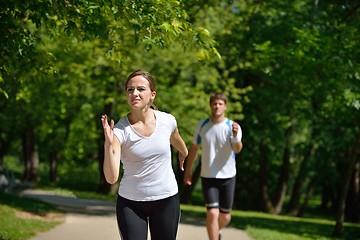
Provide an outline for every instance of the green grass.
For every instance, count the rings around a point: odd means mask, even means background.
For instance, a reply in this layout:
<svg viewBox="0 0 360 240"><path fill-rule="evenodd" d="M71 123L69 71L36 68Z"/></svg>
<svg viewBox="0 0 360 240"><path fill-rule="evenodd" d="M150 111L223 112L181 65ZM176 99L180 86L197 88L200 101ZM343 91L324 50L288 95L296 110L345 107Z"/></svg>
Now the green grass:
<svg viewBox="0 0 360 240"><path fill-rule="evenodd" d="M49 214L56 214L56 216L60 216L63 214L58 210L50 205L37 200L8 194L0 193L0 240L22 240L29 239L34 236L39 232L46 231L52 228L61 222L58 217L55 219L53 218L49 220Z"/></svg>
<svg viewBox="0 0 360 240"><path fill-rule="evenodd" d="M337 239L350 240L360 239L360 224L355 224L345 223L343 236L340 238L332 238L331 236L335 223L334 221L312 218L298 218L294 217L273 215L264 213L245 211L240 211L234 210L232 214L231 226L243 230L254 240L296 240L333 240ZM205 219L206 213L205 207L197 206L182 205L181 207L183 215L197 216Z"/></svg>

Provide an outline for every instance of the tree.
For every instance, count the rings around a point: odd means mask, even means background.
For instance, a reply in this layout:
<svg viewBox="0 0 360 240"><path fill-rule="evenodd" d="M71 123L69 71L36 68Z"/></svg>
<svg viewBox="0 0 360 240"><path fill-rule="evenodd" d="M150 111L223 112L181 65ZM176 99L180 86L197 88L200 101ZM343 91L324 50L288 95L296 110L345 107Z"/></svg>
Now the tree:
<svg viewBox="0 0 360 240"><path fill-rule="evenodd" d="M114 102L114 91L109 92L106 87L96 95L92 92L103 78L108 78L110 74L118 74L116 67L127 63L126 58L135 46L142 46L148 50L155 47L165 47L170 46L172 41L177 40L189 48L197 47L204 51L212 48L211 43L208 37L203 29L194 29L187 21L187 13L183 11L181 2L175 1L160 2L156 1L108 2L101 1L81 2L24 2L15 0L6 2L0 12L2 28L0 40L4 44L0 51L3 57L0 62L0 89L4 100L13 102L18 106L23 105L28 115L24 116L28 123L28 128L23 128L24 144L25 175L27 180L36 181L38 170L37 157L38 142L40 138L43 157L50 158L50 173L52 182L56 182L57 176L56 172L57 161L60 157L80 159L86 158L86 150L91 149L91 145L84 145L84 141L75 141L76 150L70 150L69 145L77 138L72 135L81 129L77 119L72 118L75 113L82 113L88 111L100 112L97 104L80 102L102 98L106 99L101 108L111 111L111 107ZM90 51L92 43L99 49L96 53L95 59L103 62L86 61L87 66L81 66L70 63L70 66L61 66L61 60L71 60L74 64L78 59L68 57L57 50L63 50L68 54L73 50L80 54L76 57L84 58L85 54L90 56L89 52L73 48L74 43ZM47 118L52 123L43 122L36 117L42 112L41 109L49 109L54 115ZM102 173L102 157L98 155L100 173ZM50 91L38 93L38 89L45 89ZM93 80L88 83L83 82L85 78ZM68 101L69 94L76 101ZM54 99L49 97L50 93L54 94ZM127 70L125 66L120 74ZM104 60L112 63L103 64ZM57 93L54 88L61 89ZM100 140L96 147L100 148ZM102 177L99 181L105 183ZM82 92L85 88L90 91ZM34 176L27 173L32 171ZM39 133L38 128L43 129Z"/></svg>

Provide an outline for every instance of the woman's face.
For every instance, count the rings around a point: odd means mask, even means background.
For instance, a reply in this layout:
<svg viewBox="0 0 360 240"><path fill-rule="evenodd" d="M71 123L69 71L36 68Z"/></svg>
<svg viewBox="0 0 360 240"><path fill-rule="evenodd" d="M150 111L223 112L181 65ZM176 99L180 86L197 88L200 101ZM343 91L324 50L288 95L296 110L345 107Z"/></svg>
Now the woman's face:
<svg viewBox="0 0 360 240"><path fill-rule="evenodd" d="M155 97L156 93L155 91L151 91L150 86L150 84L148 80L142 76L138 75L140 76L136 76L129 80L126 89L127 99L129 106L133 109L143 109L150 106L153 101Z"/></svg>

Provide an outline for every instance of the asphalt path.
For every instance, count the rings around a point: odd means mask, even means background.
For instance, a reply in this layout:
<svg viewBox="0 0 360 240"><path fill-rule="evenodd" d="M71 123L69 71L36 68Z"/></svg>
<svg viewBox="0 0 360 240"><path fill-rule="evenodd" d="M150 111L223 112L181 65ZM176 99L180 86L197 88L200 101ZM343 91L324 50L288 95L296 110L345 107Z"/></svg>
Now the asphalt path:
<svg viewBox="0 0 360 240"><path fill-rule="evenodd" d="M77 198L73 196L66 196L53 193L55 192L27 189L20 194L30 197L35 198L54 205L66 212L64 224L63 223L48 231L40 233L30 240L70 240L74 239L79 240L119 240L120 238L117 226L115 214L115 203L111 202L98 200ZM179 226L177 240L204 240L208 239L205 224L205 219L194 218L187 216L182 216ZM222 240L251 240L244 231L234 228L228 227L222 230ZM148 239L151 239L149 235Z"/></svg>

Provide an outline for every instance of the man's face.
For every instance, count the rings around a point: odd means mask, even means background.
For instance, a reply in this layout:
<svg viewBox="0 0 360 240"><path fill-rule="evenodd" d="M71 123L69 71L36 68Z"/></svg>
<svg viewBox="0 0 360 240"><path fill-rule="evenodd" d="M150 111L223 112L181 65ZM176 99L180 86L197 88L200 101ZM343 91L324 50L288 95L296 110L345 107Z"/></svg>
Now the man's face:
<svg viewBox="0 0 360 240"><path fill-rule="evenodd" d="M216 117L220 117L224 115L226 109L226 105L224 101L222 100L216 99L218 100L214 100L211 104L210 106L211 108L212 116Z"/></svg>

